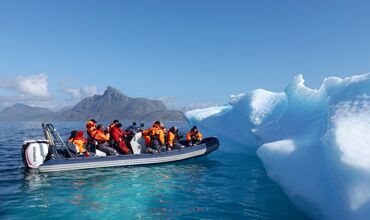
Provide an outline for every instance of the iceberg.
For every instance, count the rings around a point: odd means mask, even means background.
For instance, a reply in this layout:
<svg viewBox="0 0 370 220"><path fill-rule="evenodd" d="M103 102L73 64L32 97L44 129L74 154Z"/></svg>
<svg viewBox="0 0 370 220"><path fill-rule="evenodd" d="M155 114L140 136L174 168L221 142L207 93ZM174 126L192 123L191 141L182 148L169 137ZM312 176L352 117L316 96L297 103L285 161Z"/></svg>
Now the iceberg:
<svg viewBox="0 0 370 220"><path fill-rule="evenodd" d="M315 219L370 219L370 73L346 78L330 77L325 79L318 90L305 87L303 76L298 74L282 93L275 93L260 89L247 93L231 96L229 103L223 106L188 111L185 115L190 123L198 126L209 134L218 135L222 141L236 144L227 146L240 146L234 149L220 149L226 151L234 151L257 155L262 161L270 178L278 184L296 206Z"/></svg>

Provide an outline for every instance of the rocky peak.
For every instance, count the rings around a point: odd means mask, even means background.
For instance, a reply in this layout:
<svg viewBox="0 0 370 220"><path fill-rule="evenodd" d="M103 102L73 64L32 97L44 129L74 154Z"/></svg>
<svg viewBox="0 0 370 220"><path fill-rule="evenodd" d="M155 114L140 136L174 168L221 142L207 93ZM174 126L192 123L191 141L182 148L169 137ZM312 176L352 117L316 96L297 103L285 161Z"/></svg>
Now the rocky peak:
<svg viewBox="0 0 370 220"><path fill-rule="evenodd" d="M30 108L32 107L21 103L17 103L15 104L11 107L8 108Z"/></svg>
<svg viewBox="0 0 370 220"><path fill-rule="evenodd" d="M111 86L107 86L107 88L104 93L103 96L122 96L127 97L127 96L117 89Z"/></svg>

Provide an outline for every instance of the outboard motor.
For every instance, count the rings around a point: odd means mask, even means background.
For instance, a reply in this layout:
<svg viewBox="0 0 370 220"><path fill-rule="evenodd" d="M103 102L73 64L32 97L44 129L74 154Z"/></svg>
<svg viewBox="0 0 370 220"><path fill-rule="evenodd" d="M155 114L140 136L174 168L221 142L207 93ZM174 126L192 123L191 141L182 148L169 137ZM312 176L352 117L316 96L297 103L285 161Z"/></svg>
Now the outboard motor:
<svg viewBox="0 0 370 220"><path fill-rule="evenodd" d="M45 160L48 155L49 151L49 142L46 140L26 140L28 141L24 141L22 148L22 155L24 164L29 168L38 168Z"/></svg>
<svg viewBox="0 0 370 220"><path fill-rule="evenodd" d="M135 133L130 142L131 147L133 152L133 154L141 154L145 153L146 149L145 141L143 137L141 132L137 132L139 133Z"/></svg>

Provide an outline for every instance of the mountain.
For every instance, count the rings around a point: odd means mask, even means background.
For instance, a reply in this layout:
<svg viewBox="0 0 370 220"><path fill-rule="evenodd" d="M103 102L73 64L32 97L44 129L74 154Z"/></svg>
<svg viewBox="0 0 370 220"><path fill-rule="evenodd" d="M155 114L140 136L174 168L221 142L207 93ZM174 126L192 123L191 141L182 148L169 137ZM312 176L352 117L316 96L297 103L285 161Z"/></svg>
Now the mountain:
<svg viewBox="0 0 370 220"><path fill-rule="evenodd" d="M150 121L154 120L173 121L181 121L185 120L184 114L179 111L169 111L162 102L158 100L152 100L144 98L132 98L127 96L120 91L110 86L109 85L103 95L97 95L90 97L84 99L71 109L62 111L57 114L56 119L61 120L85 120L93 118L99 121L107 121L115 119L124 120L129 120Z"/></svg>
<svg viewBox="0 0 370 220"><path fill-rule="evenodd" d="M56 113L46 108L34 107L18 103L13 106L4 108L0 113L0 121L33 121L52 120L56 115Z"/></svg>
<svg viewBox="0 0 370 220"><path fill-rule="evenodd" d="M157 120L168 121L184 121L185 119L184 114L180 111L174 111L168 110L162 101L143 98L132 98L127 96L115 88L108 86L103 95L96 95L92 97L86 98L73 107L67 107L63 108L57 113L46 108L34 107L18 103L11 107L4 108L0 113L0 121L43 121L47 120L74 121L86 120L93 118L99 121L110 121L115 119L124 120L151 121Z"/></svg>

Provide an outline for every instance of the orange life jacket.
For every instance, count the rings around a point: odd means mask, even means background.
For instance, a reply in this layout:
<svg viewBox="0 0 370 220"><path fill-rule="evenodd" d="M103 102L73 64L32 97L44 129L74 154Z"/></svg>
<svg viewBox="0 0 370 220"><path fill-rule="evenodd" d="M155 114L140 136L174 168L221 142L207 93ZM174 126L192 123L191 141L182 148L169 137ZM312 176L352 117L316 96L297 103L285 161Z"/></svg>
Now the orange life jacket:
<svg viewBox="0 0 370 220"><path fill-rule="evenodd" d="M78 152L79 153L84 153L86 151L84 147L84 145L86 140L77 138L75 138L72 143L77 146Z"/></svg>
<svg viewBox="0 0 370 220"><path fill-rule="evenodd" d="M187 133L186 138L186 140L189 141L195 136L196 139L200 141L201 139L202 141L203 137L201 133L199 131L196 133L192 130L191 130Z"/></svg>
<svg viewBox="0 0 370 220"><path fill-rule="evenodd" d="M157 124L153 124L153 127L150 128L143 131L142 133L146 142L147 146L149 146L152 139L158 139L161 145L162 143L162 146L165 142L163 129L160 128Z"/></svg>
<svg viewBox="0 0 370 220"><path fill-rule="evenodd" d="M171 147L173 146L173 142L176 137L176 136L173 132L169 131L168 134L167 138L167 142L168 146L172 146Z"/></svg>
<svg viewBox="0 0 370 220"><path fill-rule="evenodd" d="M82 137L83 138L79 137L75 137L75 138L68 139L68 142L72 143L76 148L76 152L79 153L83 153L87 151L85 149L84 146L86 143L86 139Z"/></svg>
<svg viewBox="0 0 370 220"><path fill-rule="evenodd" d="M96 129L94 133L93 131L94 135L95 136L93 136L96 141L101 142L109 141L110 137L110 135L109 134L105 134L105 132L101 130Z"/></svg>
<svg viewBox="0 0 370 220"><path fill-rule="evenodd" d="M86 124L87 133L90 138L93 139L94 135L93 133L96 129L96 124L92 121L88 121Z"/></svg>

